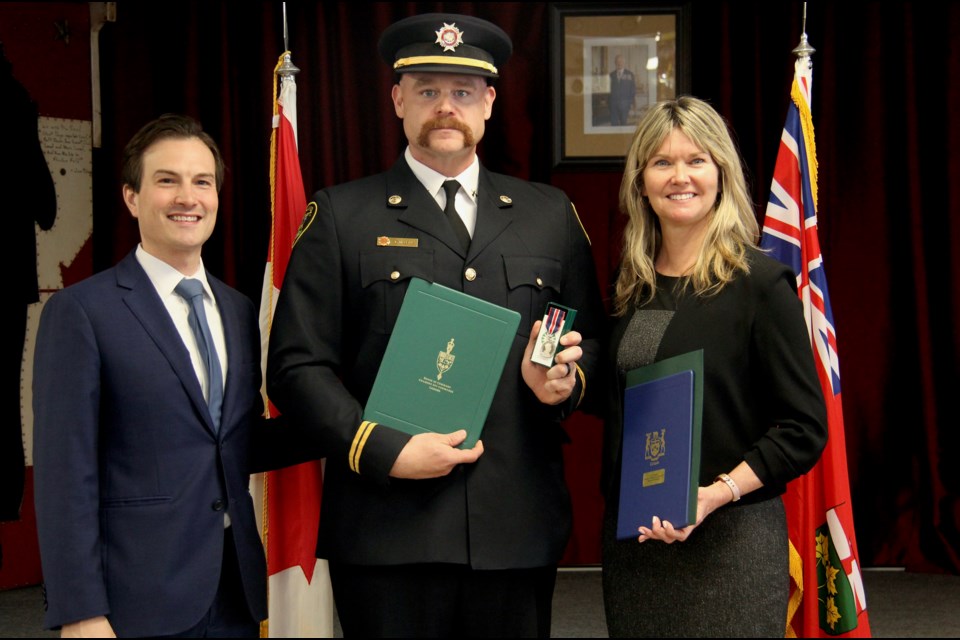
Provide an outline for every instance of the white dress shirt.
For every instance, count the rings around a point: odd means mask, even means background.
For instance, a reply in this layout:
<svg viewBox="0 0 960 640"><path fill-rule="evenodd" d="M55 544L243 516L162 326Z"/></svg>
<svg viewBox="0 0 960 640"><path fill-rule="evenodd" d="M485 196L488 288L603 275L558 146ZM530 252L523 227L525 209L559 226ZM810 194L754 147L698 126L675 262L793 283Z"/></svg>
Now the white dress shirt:
<svg viewBox="0 0 960 640"><path fill-rule="evenodd" d="M414 158L408 146L404 154L405 158L413 173L435 200L442 211L446 205L446 195L442 185L446 180L455 179L462 185L456 195L456 209L472 239L476 225L478 205L477 199L479 176L479 161L475 154L473 161L469 167L457 176L444 176Z"/></svg>
<svg viewBox="0 0 960 640"><path fill-rule="evenodd" d="M136 258L144 269L171 317L190 355L193 366L201 385L205 398L209 398L209 385L205 364L201 356L194 334L189 325L188 318L190 306L188 302L173 290L184 277L195 278L202 283L204 290L204 308L223 374L224 385L227 375L227 356L222 321L216 302L206 276L202 261L196 274L185 276L168 264L146 252L140 244L136 251Z"/></svg>
<svg viewBox="0 0 960 640"><path fill-rule="evenodd" d="M188 318L190 304L173 290L184 277L190 277L201 281L204 289L204 308L210 330L221 365L224 386L227 375L227 359L222 320L201 261L198 272L190 276L185 276L168 264L146 252L140 244L136 251L136 258L145 271L171 317L190 355L194 370L200 382L204 397L208 398L209 382L207 378L206 366L200 354L195 335L189 325ZM231 523L229 512L224 512L224 528L230 527Z"/></svg>

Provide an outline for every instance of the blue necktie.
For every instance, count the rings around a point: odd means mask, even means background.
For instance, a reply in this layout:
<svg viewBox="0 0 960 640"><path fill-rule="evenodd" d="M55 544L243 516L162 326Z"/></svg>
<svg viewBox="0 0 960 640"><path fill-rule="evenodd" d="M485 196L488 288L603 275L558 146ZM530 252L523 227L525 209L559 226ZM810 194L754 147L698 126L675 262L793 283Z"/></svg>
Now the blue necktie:
<svg viewBox="0 0 960 640"><path fill-rule="evenodd" d="M215 429L219 430L223 395L223 379L221 365L207 320L203 302L203 286L200 280L185 278L175 287L175 292L186 300L190 306L188 317L188 323L195 336L201 357L206 365L208 388L207 402Z"/></svg>

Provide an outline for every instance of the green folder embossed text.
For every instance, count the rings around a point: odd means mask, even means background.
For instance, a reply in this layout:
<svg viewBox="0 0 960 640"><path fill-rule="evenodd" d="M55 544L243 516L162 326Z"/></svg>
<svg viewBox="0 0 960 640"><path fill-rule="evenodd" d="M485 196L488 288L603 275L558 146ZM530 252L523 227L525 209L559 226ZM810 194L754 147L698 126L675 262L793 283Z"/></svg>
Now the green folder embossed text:
<svg viewBox="0 0 960 640"><path fill-rule="evenodd" d="M479 438L519 324L519 313L438 284L412 277L362 418L414 435L424 432L449 433L466 428L468 435L461 448L472 448Z"/></svg>

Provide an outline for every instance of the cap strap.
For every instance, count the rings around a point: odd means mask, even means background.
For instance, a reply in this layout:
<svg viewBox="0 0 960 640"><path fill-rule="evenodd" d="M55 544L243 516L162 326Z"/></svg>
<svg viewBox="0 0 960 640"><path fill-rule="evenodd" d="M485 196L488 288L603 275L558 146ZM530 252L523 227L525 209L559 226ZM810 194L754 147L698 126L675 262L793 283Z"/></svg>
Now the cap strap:
<svg viewBox="0 0 960 640"><path fill-rule="evenodd" d="M393 68L396 70L408 66L422 64L438 64L457 65L478 68L489 71L494 74L498 73L497 68L493 65L485 61L469 58L449 56L413 56L399 59L394 63Z"/></svg>

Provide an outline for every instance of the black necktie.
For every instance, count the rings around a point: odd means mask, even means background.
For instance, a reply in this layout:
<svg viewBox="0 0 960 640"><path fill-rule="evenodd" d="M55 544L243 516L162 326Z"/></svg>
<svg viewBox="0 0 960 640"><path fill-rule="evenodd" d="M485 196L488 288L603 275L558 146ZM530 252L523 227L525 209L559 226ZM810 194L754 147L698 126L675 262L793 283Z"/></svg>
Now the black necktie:
<svg viewBox="0 0 960 640"><path fill-rule="evenodd" d="M465 253L468 250L471 240L469 233L462 219L456 210L455 203L456 195L461 185L457 180L446 180L443 184L443 188L446 194L446 203L444 211L460 242Z"/></svg>
<svg viewBox="0 0 960 640"><path fill-rule="evenodd" d="M186 300L190 306L188 317L188 323L195 336L200 354L206 366L208 389L207 402L215 429L219 429L223 397L223 379L221 365L207 320L203 302L203 286L200 280L185 278L175 287L175 292Z"/></svg>

